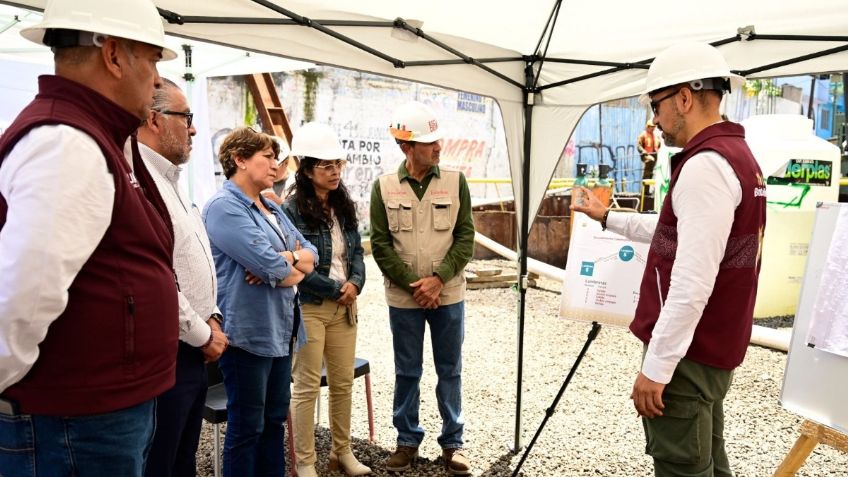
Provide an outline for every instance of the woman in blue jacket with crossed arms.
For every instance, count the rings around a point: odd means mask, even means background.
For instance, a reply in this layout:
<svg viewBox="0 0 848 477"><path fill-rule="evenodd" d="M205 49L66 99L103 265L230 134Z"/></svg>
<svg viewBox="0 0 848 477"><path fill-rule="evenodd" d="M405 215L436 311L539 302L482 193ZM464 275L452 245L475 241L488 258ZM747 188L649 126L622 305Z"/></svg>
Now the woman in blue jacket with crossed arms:
<svg viewBox="0 0 848 477"><path fill-rule="evenodd" d="M290 401L291 355L307 340L299 309L296 284L313 270L318 257L315 247L306 240L276 205L262 196L261 191L272 186L278 167L279 146L271 136L240 127L228 135L220 146L219 159L227 178L222 189L207 203L203 216L209 237L218 277L218 305L224 315L224 330L231 344L219 360L227 395L228 424L224 450L224 476L285 475L284 436L283 426L286 419Z"/></svg>

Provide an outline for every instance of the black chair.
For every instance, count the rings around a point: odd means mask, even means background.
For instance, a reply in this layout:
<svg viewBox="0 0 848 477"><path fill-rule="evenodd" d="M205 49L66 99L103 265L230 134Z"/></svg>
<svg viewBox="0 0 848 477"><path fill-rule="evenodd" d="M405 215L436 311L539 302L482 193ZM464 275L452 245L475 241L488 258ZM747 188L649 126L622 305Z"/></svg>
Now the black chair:
<svg viewBox="0 0 848 477"><path fill-rule="evenodd" d="M227 421L227 397L223 382L223 377L216 363L208 363L207 367L208 387L206 401L203 414L203 418L208 422L213 424L214 436L213 450L214 454L213 468L215 477L221 476L220 424ZM370 364L367 360L360 358L355 358L354 369L354 379L365 376L365 392L368 411L369 439L371 443L375 442L375 434L370 371ZM294 452L294 439L291 412L289 412L287 419L290 461L291 465L291 475L296 477L296 460ZM320 387L327 387L326 368L322 370ZM320 406L318 411L320 417Z"/></svg>
<svg viewBox="0 0 848 477"><path fill-rule="evenodd" d="M213 424L214 432L214 461L213 468L215 477L220 477L221 473L220 427L220 424L227 421L227 397L223 382L223 377L216 362L207 364L208 387L205 405L203 413L203 418L208 422Z"/></svg>

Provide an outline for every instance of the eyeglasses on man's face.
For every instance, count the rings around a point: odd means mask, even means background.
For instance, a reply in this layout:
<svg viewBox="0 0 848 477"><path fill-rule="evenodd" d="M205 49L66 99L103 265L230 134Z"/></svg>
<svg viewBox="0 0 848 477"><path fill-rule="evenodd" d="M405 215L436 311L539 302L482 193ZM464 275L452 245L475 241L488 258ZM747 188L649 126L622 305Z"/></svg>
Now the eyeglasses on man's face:
<svg viewBox="0 0 848 477"><path fill-rule="evenodd" d="M319 163L315 165L315 168L321 169L328 172L335 169L342 170L347 165L347 161L339 159L340 160L335 160L331 161L323 160Z"/></svg>
<svg viewBox="0 0 848 477"><path fill-rule="evenodd" d="M652 111L655 116L658 115L658 111L660 103L676 95L684 86L681 86L674 89L667 94L657 99L651 100L650 105Z"/></svg>
<svg viewBox="0 0 848 477"><path fill-rule="evenodd" d="M183 112L167 110L163 110L161 111L157 111L161 114L168 115L174 115L183 116L186 120L186 127L191 128L193 121L193 112Z"/></svg>

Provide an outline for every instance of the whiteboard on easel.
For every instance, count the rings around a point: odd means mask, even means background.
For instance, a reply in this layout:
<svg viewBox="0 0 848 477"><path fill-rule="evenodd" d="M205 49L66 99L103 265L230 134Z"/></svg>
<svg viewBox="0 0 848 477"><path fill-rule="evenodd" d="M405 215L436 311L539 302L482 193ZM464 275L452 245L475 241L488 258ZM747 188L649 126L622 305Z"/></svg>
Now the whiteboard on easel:
<svg viewBox="0 0 848 477"><path fill-rule="evenodd" d="M817 207L801 294L795 318L780 401L785 409L818 423L848 434L848 351L848 265L848 204L824 203Z"/></svg>

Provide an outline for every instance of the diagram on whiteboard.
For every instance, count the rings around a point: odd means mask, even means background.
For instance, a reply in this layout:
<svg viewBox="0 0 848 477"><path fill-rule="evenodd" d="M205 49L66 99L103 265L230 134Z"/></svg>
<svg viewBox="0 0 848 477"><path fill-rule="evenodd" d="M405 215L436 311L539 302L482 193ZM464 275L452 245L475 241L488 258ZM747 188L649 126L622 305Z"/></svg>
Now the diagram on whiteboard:
<svg viewBox="0 0 848 477"><path fill-rule="evenodd" d="M601 229L600 225L583 214L578 214L575 218L566 268L566 278L563 285L560 314L566 318L584 321L595 321L620 326L627 326L632 320L639 297L639 289L649 247L648 243L636 243L620 235Z"/></svg>
<svg viewBox="0 0 848 477"><path fill-rule="evenodd" d="M848 357L848 275L845 271L845 264L848 259L848 209L842 208L839 212L836 225L827 254L825 265L822 271L820 284L813 308L811 322L807 338L808 345L817 349Z"/></svg>

